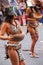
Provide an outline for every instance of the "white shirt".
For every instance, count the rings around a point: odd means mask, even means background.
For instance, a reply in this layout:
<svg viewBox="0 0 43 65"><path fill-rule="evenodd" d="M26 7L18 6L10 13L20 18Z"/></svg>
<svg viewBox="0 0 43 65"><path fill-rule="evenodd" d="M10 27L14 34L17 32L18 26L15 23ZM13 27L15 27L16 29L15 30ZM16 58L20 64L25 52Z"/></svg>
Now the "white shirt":
<svg viewBox="0 0 43 65"><path fill-rule="evenodd" d="M32 1L34 0L28 0L26 1L27 5L28 6L32 6L36 4Z"/></svg>

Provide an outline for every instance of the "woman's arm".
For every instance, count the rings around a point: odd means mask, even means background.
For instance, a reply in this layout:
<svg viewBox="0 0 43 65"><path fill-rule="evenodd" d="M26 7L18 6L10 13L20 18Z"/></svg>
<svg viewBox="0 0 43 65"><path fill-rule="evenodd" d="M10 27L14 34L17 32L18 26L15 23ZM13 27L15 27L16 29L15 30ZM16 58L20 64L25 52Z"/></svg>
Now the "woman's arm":
<svg viewBox="0 0 43 65"><path fill-rule="evenodd" d="M18 33L13 35L5 36L3 35L7 32L6 31L8 25L5 23L3 23L1 27L0 34L0 39L5 40L12 40L14 38L15 39L24 37L24 33L21 27L20 28L20 34L18 34Z"/></svg>
<svg viewBox="0 0 43 65"><path fill-rule="evenodd" d="M27 20L33 21L37 19L30 18L27 18Z"/></svg>
<svg viewBox="0 0 43 65"><path fill-rule="evenodd" d="M7 36L8 37L2 36L0 36L0 39L3 40L9 40L13 37Z"/></svg>
<svg viewBox="0 0 43 65"><path fill-rule="evenodd" d="M11 38L12 37L8 36L7 37L3 35L6 33L7 27L8 26L7 23L2 23L0 33L0 39L5 40L10 40Z"/></svg>

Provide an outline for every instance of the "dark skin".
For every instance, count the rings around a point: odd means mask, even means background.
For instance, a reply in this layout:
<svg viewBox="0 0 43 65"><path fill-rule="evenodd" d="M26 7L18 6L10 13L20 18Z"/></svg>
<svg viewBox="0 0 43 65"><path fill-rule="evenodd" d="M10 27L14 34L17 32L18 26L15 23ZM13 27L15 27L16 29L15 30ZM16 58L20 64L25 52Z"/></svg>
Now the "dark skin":
<svg viewBox="0 0 43 65"><path fill-rule="evenodd" d="M37 27L39 25L37 24L37 26L35 26L33 25L33 27L29 25L27 26L27 29L31 36L31 39L32 39L32 44L31 44L31 48L30 49L31 54L33 57L37 57L37 53L36 52L34 52L34 49L37 41L38 41L38 33L37 34L35 34L36 33L36 30L35 30ZM31 23L38 23L37 19L34 18L34 17L29 17L29 16L27 17L28 22L31 22ZM29 9L26 10L26 14L28 12L28 15L32 11ZM29 11L29 12L28 11Z"/></svg>
<svg viewBox="0 0 43 65"><path fill-rule="evenodd" d="M12 25L16 25L16 23L14 22L14 18L13 20L12 18L10 23L5 23L7 22L2 23L1 29L0 32L0 39L4 40L8 40L11 44L18 44L19 41L16 41L12 40L12 37L15 36L17 37L21 35L15 34L12 35L11 33L12 33L11 27L11 23ZM8 49L8 54L11 61L12 65L25 65L25 62L23 61L19 62L19 58L17 53L16 50L10 49L12 50ZM20 34L23 35L24 35L24 33L21 27ZM8 36L6 37L4 36L5 32Z"/></svg>

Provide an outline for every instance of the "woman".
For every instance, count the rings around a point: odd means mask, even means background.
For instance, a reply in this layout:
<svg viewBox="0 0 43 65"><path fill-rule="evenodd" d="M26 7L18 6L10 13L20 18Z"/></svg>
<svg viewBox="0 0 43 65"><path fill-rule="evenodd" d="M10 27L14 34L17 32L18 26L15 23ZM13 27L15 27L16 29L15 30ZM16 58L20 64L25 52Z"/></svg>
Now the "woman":
<svg viewBox="0 0 43 65"><path fill-rule="evenodd" d="M27 32L29 32L31 36L32 42L30 50L30 53L32 57L38 57L37 53L34 52L34 50L36 43L38 40L38 32L37 31L38 23L37 19L34 18L32 14L33 14L29 8L28 7L26 11L27 15L28 24L27 27Z"/></svg>
<svg viewBox="0 0 43 65"><path fill-rule="evenodd" d="M7 52L6 58L10 58L12 65L25 65L24 59L21 52L21 44L19 43L22 39L23 41L24 35L24 33L21 27L17 21L19 21L15 19L15 22L14 19L14 15L7 15L5 19L5 22L2 23L0 33L0 39L4 40L8 40L7 45L5 45L6 51L7 51L6 54ZM5 32L8 36L6 37L4 36Z"/></svg>

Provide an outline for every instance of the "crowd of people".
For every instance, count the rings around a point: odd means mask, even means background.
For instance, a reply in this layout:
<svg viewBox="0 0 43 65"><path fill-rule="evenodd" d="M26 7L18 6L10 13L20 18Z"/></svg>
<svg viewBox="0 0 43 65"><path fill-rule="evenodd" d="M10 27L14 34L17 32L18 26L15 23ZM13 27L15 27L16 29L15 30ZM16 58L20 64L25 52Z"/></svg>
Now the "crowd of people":
<svg viewBox="0 0 43 65"><path fill-rule="evenodd" d="M39 37L38 34L37 28L39 24L39 20L43 17L42 10L43 12L43 4L42 0L3 0L5 1L1 0L0 1L0 10L2 13L2 18L0 14L0 39L6 41L4 40L8 40L7 44L5 45L6 55L6 59L10 58L12 65L25 65L24 57L23 56L21 52L21 46L20 41L22 41L23 40L25 35L24 36L24 32L21 26L22 25L26 25L27 23L27 32L25 33L28 33L29 32L31 36L32 41L31 48L29 52L31 53L29 54L33 56L31 57L37 57L38 58L39 57L35 51L34 50L36 43L37 42ZM6 33L7 35L7 37L3 35Z"/></svg>
<svg viewBox="0 0 43 65"><path fill-rule="evenodd" d="M11 7L8 9L12 10L12 13L18 18L21 25L26 25L27 23L27 18L26 20L27 13L26 12L27 8L30 8L33 13L33 10L32 10L34 7L34 13L36 11L37 12L41 12L43 15L43 6L42 8L43 4L43 0L37 0L39 1L35 0L17 0L19 1L15 0L9 0L9 3ZM43 17L38 21L41 22L43 23L42 21ZM4 8L6 4L5 3L3 4L4 6ZM39 4L39 5L38 6L38 4ZM40 7L41 7L41 8L40 9ZM4 10L3 11L4 13ZM2 13L2 12L1 11L1 13ZM7 13L7 12L6 11L6 13ZM5 16L5 13L4 14ZM1 15L1 14L0 13L0 15ZM3 7L3 6L2 6L2 7Z"/></svg>

